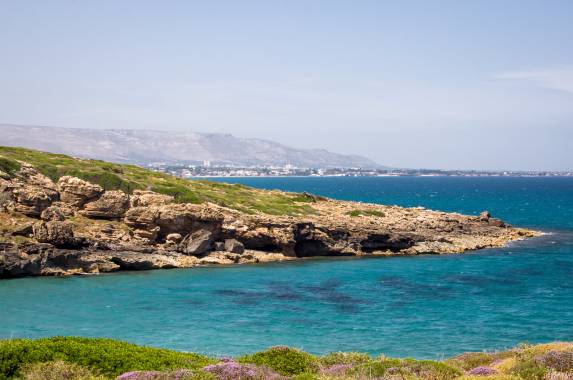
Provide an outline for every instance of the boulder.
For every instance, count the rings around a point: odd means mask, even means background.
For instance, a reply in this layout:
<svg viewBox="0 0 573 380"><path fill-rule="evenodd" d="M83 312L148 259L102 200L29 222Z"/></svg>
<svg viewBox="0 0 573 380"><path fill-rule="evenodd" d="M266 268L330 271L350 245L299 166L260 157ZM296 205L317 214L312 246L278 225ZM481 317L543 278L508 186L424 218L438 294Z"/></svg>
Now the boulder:
<svg viewBox="0 0 573 380"><path fill-rule="evenodd" d="M104 192L97 200L86 203L83 208L79 213L89 218L108 219L118 219L124 217L124 216L130 205L129 196L122 191L118 190Z"/></svg>
<svg viewBox="0 0 573 380"><path fill-rule="evenodd" d="M130 208L125 215L124 221L130 228L145 231L150 231L158 229L157 237L162 238L175 233L183 236L195 231L204 230L210 230L215 236L219 235L222 227L223 215L215 210L207 208L203 205L185 204L168 204L161 206L139 207Z"/></svg>
<svg viewBox="0 0 573 380"><path fill-rule="evenodd" d="M64 176L59 179L57 186L60 193L60 199L64 202L79 208L85 204L98 198L103 193L103 189L98 185L90 183L79 178L68 176Z"/></svg>
<svg viewBox="0 0 573 380"><path fill-rule="evenodd" d="M48 243L58 247L73 248L78 246L78 242L74 237L73 229L71 224L67 222L55 221L43 222L34 224L33 231L33 235L36 240L41 243Z"/></svg>
<svg viewBox="0 0 573 380"><path fill-rule="evenodd" d="M19 236L30 237L33 233L33 228L34 224L32 223L26 223L19 225L14 229L12 230L11 235L14 236Z"/></svg>
<svg viewBox="0 0 573 380"><path fill-rule="evenodd" d="M172 196L161 194L151 191L135 190L130 198L131 202L131 207L139 207L158 206L167 204L172 203L174 199Z"/></svg>
<svg viewBox="0 0 573 380"><path fill-rule="evenodd" d="M32 275L37 275L41 274L42 260L42 256L38 255L30 255L24 252L19 252L16 246L10 243L0 243L0 278L11 278Z"/></svg>
<svg viewBox="0 0 573 380"><path fill-rule="evenodd" d="M181 234L175 233L173 233L166 236L166 242L178 244L180 242L182 238Z"/></svg>
<svg viewBox="0 0 573 380"><path fill-rule="evenodd" d="M488 225L502 228L507 227L506 223L499 219L495 218L492 218L488 219Z"/></svg>
<svg viewBox="0 0 573 380"><path fill-rule="evenodd" d="M136 229L146 230L150 230L157 227L157 219L159 215L159 208L155 207L132 207L127 211L125 216L124 221L129 227Z"/></svg>
<svg viewBox="0 0 573 380"><path fill-rule="evenodd" d="M241 256L237 254L226 252L213 252L199 259L199 263L203 265L227 265L234 264L239 262Z"/></svg>
<svg viewBox="0 0 573 380"><path fill-rule="evenodd" d="M201 229L208 229L215 233L219 232L221 228L223 220L223 215L215 209L203 205L187 204L170 204L159 207L159 213L155 223L161 228L161 234L164 236L171 233L179 233L183 235Z"/></svg>
<svg viewBox="0 0 573 380"><path fill-rule="evenodd" d="M150 243L152 243L156 241L158 237L160 231L159 227L154 227L150 229L137 229L133 231L133 236L137 238L145 240Z"/></svg>
<svg viewBox="0 0 573 380"><path fill-rule="evenodd" d="M484 221L488 221L491 217L491 213L490 215L489 211L482 211L479 216L480 220Z"/></svg>
<svg viewBox="0 0 573 380"><path fill-rule="evenodd" d="M45 209L51 205L53 201L57 199L57 193L55 193L37 186L25 186L16 188L12 191L13 207L14 211L19 212L25 215L33 217L39 217L44 209Z"/></svg>
<svg viewBox="0 0 573 380"><path fill-rule="evenodd" d="M224 243L224 250L228 252L239 254L241 254L245 251L245 247L242 243L235 239L226 239Z"/></svg>
<svg viewBox="0 0 573 380"><path fill-rule="evenodd" d="M61 209L59 207L55 206L51 206L47 208L41 213L41 219L45 221L61 221L65 220L65 216Z"/></svg>
<svg viewBox="0 0 573 380"><path fill-rule="evenodd" d="M179 250L184 253L188 255L192 255L197 256L204 254L211 250L212 250L215 237L214 232L207 230L198 230L186 236L180 244L179 246Z"/></svg>

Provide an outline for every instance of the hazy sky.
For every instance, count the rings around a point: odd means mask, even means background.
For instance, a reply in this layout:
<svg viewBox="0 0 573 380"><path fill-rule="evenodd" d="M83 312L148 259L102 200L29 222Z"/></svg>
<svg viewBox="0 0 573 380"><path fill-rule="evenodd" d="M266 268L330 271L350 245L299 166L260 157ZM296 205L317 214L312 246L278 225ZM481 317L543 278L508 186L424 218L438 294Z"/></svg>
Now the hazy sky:
<svg viewBox="0 0 573 380"><path fill-rule="evenodd" d="M562 0L342 1L235 1L116 1L0 0L0 122L9 123L95 128L139 128L231 133L239 136L271 139L297 147L318 147L344 153L363 154L387 165L404 167L573 170L573 0Z"/></svg>

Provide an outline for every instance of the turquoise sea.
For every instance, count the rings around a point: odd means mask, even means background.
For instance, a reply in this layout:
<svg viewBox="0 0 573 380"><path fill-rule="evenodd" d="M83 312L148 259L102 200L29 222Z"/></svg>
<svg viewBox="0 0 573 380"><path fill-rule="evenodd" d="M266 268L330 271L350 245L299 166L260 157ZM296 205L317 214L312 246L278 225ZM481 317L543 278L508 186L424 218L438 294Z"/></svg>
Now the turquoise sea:
<svg viewBox="0 0 573 380"><path fill-rule="evenodd" d="M530 227L549 232L545 237L514 243L502 249L489 249L462 255L385 258L355 258L311 259L300 262L124 273L68 278L30 278L0 281L0 337L38 337L58 335L71 335L111 337L141 344L220 355L233 355L255 351L280 344L298 347L313 353L336 351L358 351L395 356L438 358L470 350L499 349L525 342L573 340L573 178L441 178L431 177L375 178L263 178L223 179L258 187L310 192L335 198L409 206L423 206L434 209L476 214L485 209L514 225Z"/></svg>

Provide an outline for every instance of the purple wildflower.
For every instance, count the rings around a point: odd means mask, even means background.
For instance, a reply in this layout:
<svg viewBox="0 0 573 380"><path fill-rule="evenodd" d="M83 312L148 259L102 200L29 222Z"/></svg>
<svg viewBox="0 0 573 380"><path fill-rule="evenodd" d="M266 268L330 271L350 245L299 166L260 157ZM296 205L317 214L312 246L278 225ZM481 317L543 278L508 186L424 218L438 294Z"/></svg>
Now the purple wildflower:
<svg viewBox="0 0 573 380"><path fill-rule="evenodd" d="M321 370L322 374L334 376L338 375L342 375L346 374L347 371L353 368L353 364L334 364L334 365L324 368Z"/></svg>
<svg viewBox="0 0 573 380"><path fill-rule="evenodd" d="M479 366L477 367L472 369L468 371L468 374L473 375L482 376L486 376L496 374L497 372L496 370L490 367L486 366Z"/></svg>
<svg viewBox="0 0 573 380"><path fill-rule="evenodd" d="M281 380L285 378L265 367L260 367L250 364L243 365L231 359L213 365L209 365L203 368L203 370L212 374L219 380Z"/></svg>
<svg viewBox="0 0 573 380"><path fill-rule="evenodd" d="M159 373L160 372L152 371L131 371L126 373L125 373L117 377L116 380L147 380L154 379Z"/></svg>
<svg viewBox="0 0 573 380"><path fill-rule="evenodd" d="M573 352L569 351L549 351L535 359L540 364L545 366L556 370L561 372L565 372L573 369Z"/></svg>

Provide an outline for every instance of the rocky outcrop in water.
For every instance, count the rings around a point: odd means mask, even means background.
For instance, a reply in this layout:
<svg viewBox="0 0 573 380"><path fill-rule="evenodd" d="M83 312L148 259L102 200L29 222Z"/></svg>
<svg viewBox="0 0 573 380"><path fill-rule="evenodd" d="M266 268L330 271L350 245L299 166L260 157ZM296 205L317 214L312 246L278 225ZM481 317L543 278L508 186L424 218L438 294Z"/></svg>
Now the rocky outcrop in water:
<svg viewBox="0 0 573 380"><path fill-rule="evenodd" d="M210 203L197 204L175 203L173 197L143 190L127 194L120 190L105 191L99 186L78 178L67 176L61 177L57 184L25 163L16 175L0 177L0 193L4 201L0 208L0 278L34 275L62 275L131 270L190 267L201 265L252 263L320 256L400 255L455 253L488 247L497 247L513 240L536 236L536 232L511 227L485 212L476 217L416 208L406 208L339 201L307 196L313 203L313 212L301 216L249 214Z"/></svg>

